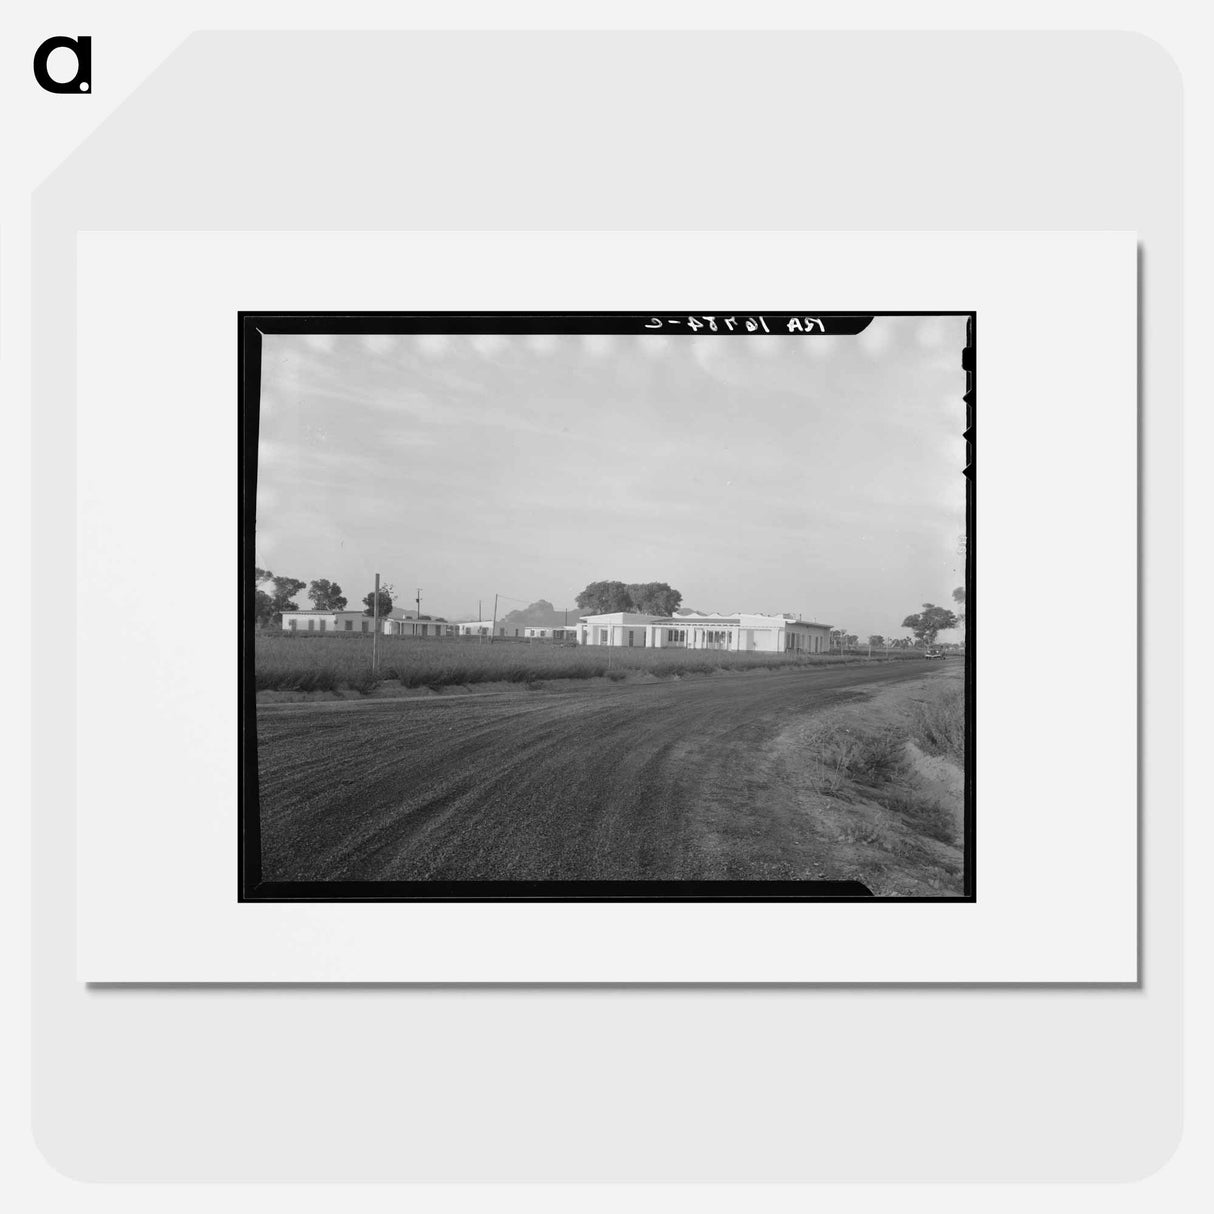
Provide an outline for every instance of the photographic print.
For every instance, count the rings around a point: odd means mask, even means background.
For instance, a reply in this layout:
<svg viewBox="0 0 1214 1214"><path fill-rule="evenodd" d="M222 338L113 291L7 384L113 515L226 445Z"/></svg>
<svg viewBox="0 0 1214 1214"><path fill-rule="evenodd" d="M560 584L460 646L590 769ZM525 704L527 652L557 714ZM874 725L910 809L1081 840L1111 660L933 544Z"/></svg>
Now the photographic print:
<svg viewBox="0 0 1214 1214"><path fill-rule="evenodd" d="M973 507L976 317L972 312L874 313L700 311L680 313L242 313L240 319L241 900L553 899L974 900L973 759Z"/></svg>

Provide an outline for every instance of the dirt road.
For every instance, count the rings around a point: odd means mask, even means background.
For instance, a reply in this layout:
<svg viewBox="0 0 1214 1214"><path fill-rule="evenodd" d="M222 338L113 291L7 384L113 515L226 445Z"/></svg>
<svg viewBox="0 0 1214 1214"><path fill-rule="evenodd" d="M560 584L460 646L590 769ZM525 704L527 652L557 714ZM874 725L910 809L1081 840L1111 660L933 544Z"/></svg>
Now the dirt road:
<svg viewBox="0 0 1214 1214"><path fill-rule="evenodd" d="M257 715L264 880L471 880L828 879L836 876L766 746L777 731L791 721L895 682L932 677L944 665L917 661L601 686L558 686L531 692L261 705Z"/></svg>

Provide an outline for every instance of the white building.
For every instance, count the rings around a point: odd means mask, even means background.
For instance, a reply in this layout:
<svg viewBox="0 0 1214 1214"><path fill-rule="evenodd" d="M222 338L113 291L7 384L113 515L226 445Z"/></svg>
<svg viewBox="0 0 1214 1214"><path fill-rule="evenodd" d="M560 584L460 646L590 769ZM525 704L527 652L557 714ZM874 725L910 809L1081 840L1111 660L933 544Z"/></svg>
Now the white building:
<svg viewBox="0 0 1214 1214"><path fill-rule="evenodd" d="M492 635L495 626L493 620L479 620L475 621L462 621L455 624L456 635L463 636L481 636L488 637Z"/></svg>
<svg viewBox="0 0 1214 1214"><path fill-rule="evenodd" d="M640 647L731 650L739 652L788 653L824 653L829 651L830 625L798 620L792 616L737 613L728 616L714 613L662 617L629 613L612 613L583 617L579 621L577 638L581 644Z"/></svg>
<svg viewBox="0 0 1214 1214"><path fill-rule="evenodd" d="M297 610L282 612L282 630L292 632L320 632L369 633L373 631L373 619L360 611L349 611Z"/></svg>
<svg viewBox="0 0 1214 1214"><path fill-rule="evenodd" d="M578 620L577 639L580 644L637 647L645 647L653 644L649 631L653 624L663 617L625 612L617 612L583 617Z"/></svg>
<svg viewBox="0 0 1214 1214"><path fill-rule="evenodd" d="M578 639L578 630L576 625L560 625L555 626L534 627L530 626L523 628L523 634L527 639L536 640L561 641L574 641Z"/></svg>
<svg viewBox="0 0 1214 1214"><path fill-rule="evenodd" d="M381 621L383 634L390 636L435 639L459 635L457 631L460 625L429 619L419 619L415 614L394 609Z"/></svg>
<svg viewBox="0 0 1214 1214"><path fill-rule="evenodd" d="M379 620L380 630L385 636L436 639L449 637L482 635L488 637L491 633L492 621L476 621L455 623L417 618L415 614L398 609L394 609ZM282 612L282 627L284 631L320 633L352 633L371 634L375 628L375 620L361 611L338 611L297 610Z"/></svg>

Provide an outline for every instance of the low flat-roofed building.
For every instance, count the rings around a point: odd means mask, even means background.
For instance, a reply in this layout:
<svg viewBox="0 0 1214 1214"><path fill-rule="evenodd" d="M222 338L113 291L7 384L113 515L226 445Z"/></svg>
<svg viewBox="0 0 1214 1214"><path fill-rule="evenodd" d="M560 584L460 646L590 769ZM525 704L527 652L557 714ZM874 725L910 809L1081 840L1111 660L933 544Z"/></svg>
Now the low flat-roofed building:
<svg viewBox="0 0 1214 1214"><path fill-rule="evenodd" d="M576 624L563 624L554 626L527 626L523 628L522 635L528 640L565 641L576 641L578 637L578 630Z"/></svg>
<svg viewBox="0 0 1214 1214"><path fill-rule="evenodd" d="M679 647L732 649L739 652L794 653L825 653L829 647L830 625L800 620L792 616L740 612L729 616L714 614L670 617L655 624L656 644L662 646L669 644Z"/></svg>
<svg viewBox="0 0 1214 1214"><path fill-rule="evenodd" d="M346 633L369 633L373 631L373 621L360 610L350 611L296 610L282 612L282 629L289 632Z"/></svg>
<svg viewBox="0 0 1214 1214"><path fill-rule="evenodd" d="M495 622L491 620L477 620L475 621L457 621L453 626L458 636L481 636L488 637L494 634Z"/></svg>
<svg viewBox="0 0 1214 1214"><path fill-rule="evenodd" d="M829 648L830 625L800 620L795 617L757 613L699 613L660 617L628 613L586 616L579 620L577 638L584 645L622 645L638 647L730 650L738 652L792 653L826 653Z"/></svg>
<svg viewBox="0 0 1214 1214"><path fill-rule="evenodd" d="M395 608L386 616L381 619L382 632L389 636L433 639L456 635L456 625L443 621L416 617L416 613L411 613Z"/></svg>
<svg viewBox="0 0 1214 1214"><path fill-rule="evenodd" d="M617 612L581 617L576 628L576 639L582 644L642 647L653 643L649 638L649 628L660 616L623 612Z"/></svg>

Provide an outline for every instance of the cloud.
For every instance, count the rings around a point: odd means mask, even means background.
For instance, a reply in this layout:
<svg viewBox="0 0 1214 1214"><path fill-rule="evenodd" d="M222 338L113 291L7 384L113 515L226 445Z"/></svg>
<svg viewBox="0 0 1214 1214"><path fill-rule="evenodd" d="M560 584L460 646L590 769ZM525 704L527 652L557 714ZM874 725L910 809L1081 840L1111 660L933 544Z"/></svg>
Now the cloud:
<svg viewBox="0 0 1214 1214"><path fill-rule="evenodd" d="M890 346L893 333L893 325L890 318L877 316L859 336L858 340L860 347L865 354L875 358L883 356Z"/></svg>
<svg viewBox="0 0 1214 1214"><path fill-rule="evenodd" d="M283 462L284 458L290 454L283 444L261 437L258 444L257 457L259 469L267 469Z"/></svg>
<svg viewBox="0 0 1214 1214"><path fill-rule="evenodd" d="M782 343L786 343L789 338L782 338L774 335L756 334L747 336L741 339L746 343L750 353L765 358L769 358L779 353Z"/></svg>
<svg viewBox="0 0 1214 1214"><path fill-rule="evenodd" d="M824 360L833 356L839 349L843 343L854 339L837 335L815 335L802 340L802 352L815 360Z"/></svg>
<svg viewBox="0 0 1214 1214"><path fill-rule="evenodd" d="M446 334L433 333L418 335L415 340L418 351L427 358L438 358L446 354L450 345L450 339Z"/></svg>
<svg viewBox="0 0 1214 1214"><path fill-rule="evenodd" d="M483 357L490 358L503 353L509 348L510 342L505 336L498 334L479 334L470 338L471 346Z"/></svg>
<svg viewBox="0 0 1214 1214"><path fill-rule="evenodd" d="M362 343L365 349L373 354L380 355L387 354L395 347L397 340L396 336L385 334L367 334L362 337Z"/></svg>
<svg viewBox="0 0 1214 1214"><path fill-rule="evenodd" d="M694 336L689 339L693 356L696 362L703 370L710 371L727 355L726 343L728 339L716 337Z"/></svg>
<svg viewBox="0 0 1214 1214"><path fill-rule="evenodd" d="M307 334L304 339L306 344L312 349L322 353L328 353L332 351L334 339L333 335L329 334Z"/></svg>
<svg viewBox="0 0 1214 1214"><path fill-rule="evenodd" d="M931 316L922 318L915 328L914 338L924 350L938 350L948 339L949 317L937 316Z"/></svg>

